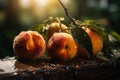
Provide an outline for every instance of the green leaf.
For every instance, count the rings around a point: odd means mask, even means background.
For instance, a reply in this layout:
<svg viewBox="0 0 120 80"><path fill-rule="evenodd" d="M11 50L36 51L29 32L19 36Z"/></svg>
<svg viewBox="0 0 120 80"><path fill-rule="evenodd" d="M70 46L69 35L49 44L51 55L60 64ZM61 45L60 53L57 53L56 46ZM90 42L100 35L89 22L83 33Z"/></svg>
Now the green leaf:
<svg viewBox="0 0 120 80"><path fill-rule="evenodd" d="M110 33L114 38L120 42L120 35L114 31L111 31Z"/></svg>
<svg viewBox="0 0 120 80"><path fill-rule="evenodd" d="M44 24L40 24L38 25L33 27L29 30L38 31L40 33L42 33Z"/></svg>
<svg viewBox="0 0 120 80"><path fill-rule="evenodd" d="M87 49L91 56L92 58L93 54L93 49L91 41L89 35L85 32L87 31L84 31L81 27L77 27L73 26L71 29L72 34L77 43Z"/></svg>
<svg viewBox="0 0 120 80"><path fill-rule="evenodd" d="M43 24L39 24L39 25L32 27L30 30L39 32L44 38L46 38L46 34L48 27L47 25Z"/></svg>
<svg viewBox="0 0 120 80"><path fill-rule="evenodd" d="M105 27L102 26L99 22L92 20L85 20L84 22L79 25L84 26L86 26L90 28L95 31L100 35L104 32L105 28Z"/></svg>
<svg viewBox="0 0 120 80"><path fill-rule="evenodd" d="M104 53L104 56L110 60L111 60L111 61L116 67L116 63L117 57L111 52L107 52L109 53Z"/></svg>

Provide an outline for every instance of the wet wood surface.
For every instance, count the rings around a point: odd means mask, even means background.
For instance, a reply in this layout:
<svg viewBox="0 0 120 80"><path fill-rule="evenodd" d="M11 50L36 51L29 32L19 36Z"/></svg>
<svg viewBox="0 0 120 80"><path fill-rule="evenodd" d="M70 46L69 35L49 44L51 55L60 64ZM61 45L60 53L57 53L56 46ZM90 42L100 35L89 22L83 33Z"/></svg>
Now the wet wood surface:
<svg viewBox="0 0 120 80"><path fill-rule="evenodd" d="M88 80L86 79L93 80L102 80L111 79L118 80L120 75L120 59L117 60L117 64L116 66L111 62L110 61L97 58L93 59L85 59L77 58L72 60L68 62L63 63L59 63L50 59L49 57L44 57L39 60L35 61L19 60L15 59L15 57L8 57L10 58L1 59L0 62L0 80L22 80L33 80L34 77L34 80L81 80Z"/></svg>

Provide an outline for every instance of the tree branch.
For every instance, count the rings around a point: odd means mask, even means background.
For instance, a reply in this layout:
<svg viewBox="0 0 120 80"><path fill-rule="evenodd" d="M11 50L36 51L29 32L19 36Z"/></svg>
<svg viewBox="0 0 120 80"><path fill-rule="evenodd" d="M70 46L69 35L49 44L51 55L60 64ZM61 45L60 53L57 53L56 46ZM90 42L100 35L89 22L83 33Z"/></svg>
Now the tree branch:
<svg viewBox="0 0 120 80"><path fill-rule="evenodd" d="M61 5L63 8L68 18L72 21L74 25L78 26L75 20L76 19L73 19L69 12L68 11L68 10L61 1L62 0L58 0Z"/></svg>

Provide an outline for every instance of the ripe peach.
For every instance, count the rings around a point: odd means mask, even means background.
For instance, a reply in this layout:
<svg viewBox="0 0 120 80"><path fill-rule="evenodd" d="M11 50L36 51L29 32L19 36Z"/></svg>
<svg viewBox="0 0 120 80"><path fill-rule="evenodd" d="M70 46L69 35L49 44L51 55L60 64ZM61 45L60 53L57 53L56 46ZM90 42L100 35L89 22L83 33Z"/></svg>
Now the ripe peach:
<svg viewBox="0 0 120 80"><path fill-rule="evenodd" d="M82 27L88 34L91 40L93 48L93 51L94 55L95 55L102 50L103 46L103 40L101 36L96 32L90 28L86 27L85 25L84 27Z"/></svg>
<svg viewBox="0 0 120 80"><path fill-rule="evenodd" d="M88 50L83 47L79 45L77 45L78 52L78 56L79 56L83 58L89 58L90 56L89 52L87 51Z"/></svg>
<svg viewBox="0 0 120 80"><path fill-rule="evenodd" d="M47 36L47 42L49 40L52 35L56 32L59 32L61 28L61 32L65 32L68 33L69 31L68 32L68 27L66 25L62 24L61 23L61 27L60 29L60 24L58 23L52 23L48 29L46 36Z"/></svg>
<svg viewBox="0 0 120 80"><path fill-rule="evenodd" d="M53 35L49 40L47 45L48 51L48 53L52 59L54 59L58 61L66 61L71 59L74 58L77 52L77 47L75 42L72 36L73 35L71 35L67 33L62 32L58 33L54 33Z"/></svg>
<svg viewBox="0 0 120 80"><path fill-rule="evenodd" d="M43 37L38 32L34 31L22 31L19 35L14 38L13 47L13 49L15 53L18 57L18 58L23 59L35 60L39 58L44 54L46 47L45 41Z"/></svg>

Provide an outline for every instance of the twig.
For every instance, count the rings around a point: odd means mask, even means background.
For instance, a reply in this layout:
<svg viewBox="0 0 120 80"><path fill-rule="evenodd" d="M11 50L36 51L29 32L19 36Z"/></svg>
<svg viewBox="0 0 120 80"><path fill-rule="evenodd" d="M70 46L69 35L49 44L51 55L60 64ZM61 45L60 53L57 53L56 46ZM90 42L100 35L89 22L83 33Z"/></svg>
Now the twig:
<svg viewBox="0 0 120 80"><path fill-rule="evenodd" d="M75 20L76 19L73 19L67 9L61 1L62 0L58 0L61 5L65 11L66 14L68 18L72 21L75 26L78 26Z"/></svg>
<svg viewBox="0 0 120 80"><path fill-rule="evenodd" d="M61 22L58 18L56 18L58 23L59 23L60 28L59 32L61 32L62 31Z"/></svg>

